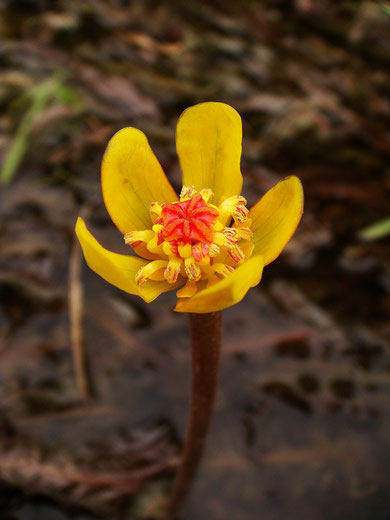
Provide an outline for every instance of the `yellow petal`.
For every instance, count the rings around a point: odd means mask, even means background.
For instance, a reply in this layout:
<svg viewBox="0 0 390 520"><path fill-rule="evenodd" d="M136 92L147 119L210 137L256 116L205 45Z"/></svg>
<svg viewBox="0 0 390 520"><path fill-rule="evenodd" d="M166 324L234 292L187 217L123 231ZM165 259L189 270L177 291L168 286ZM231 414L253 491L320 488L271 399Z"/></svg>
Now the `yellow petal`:
<svg viewBox="0 0 390 520"><path fill-rule="evenodd" d="M253 233L254 255L262 255L264 259L264 265L268 265L272 261L277 258L295 231L301 218L303 211L303 189L300 180L295 176L289 176L278 183L263 196L256 205L252 207L249 213L249 217L252 221L251 229Z"/></svg>
<svg viewBox="0 0 390 520"><path fill-rule="evenodd" d="M198 191L209 188L214 192L213 204L218 205L222 198L240 194L242 186L242 177L240 169L240 165L242 134L242 125L240 115L231 107L223 103L209 102L196 105L185 110L178 121L176 136L176 145L181 167L184 186L194 186Z"/></svg>
<svg viewBox="0 0 390 520"><path fill-rule="evenodd" d="M151 203L156 202L165 203L177 200L177 196L151 149L144 133L137 129L129 127L117 132L111 139L106 149L102 164L101 177L103 196L106 207L113 221L123 235L132 230L150 229L152 225L149 213Z"/></svg>
<svg viewBox="0 0 390 520"><path fill-rule="evenodd" d="M183 284L183 280L175 284L169 284L165 281L157 281L149 280L141 286L138 286L135 281L135 277L139 269L146 265L148 261L132 256L122 255L109 251L102 247L88 230L83 220L79 216L76 226L76 233L80 242L87 263L89 267L106 281L122 290L131 294L140 296L148 303L152 301L162 293L178 287Z"/></svg>
<svg viewBox="0 0 390 520"><path fill-rule="evenodd" d="M190 298L180 298L174 310L180 312L205 313L217 311L233 305L241 301L249 289L259 283L262 275L263 265L263 258L259 255L249 259L236 269L231 275L211 286L200 291Z"/></svg>

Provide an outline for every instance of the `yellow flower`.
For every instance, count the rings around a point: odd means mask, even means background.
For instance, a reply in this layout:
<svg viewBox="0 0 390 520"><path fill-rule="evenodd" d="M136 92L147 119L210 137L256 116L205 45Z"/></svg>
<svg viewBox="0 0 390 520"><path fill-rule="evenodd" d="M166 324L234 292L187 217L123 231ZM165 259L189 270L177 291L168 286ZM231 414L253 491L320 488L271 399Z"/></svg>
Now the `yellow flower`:
<svg viewBox="0 0 390 520"><path fill-rule="evenodd" d="M131 294L138 295L149 303L164 292L178 287L176 311L202 313L217 311L239 302L249 289L260 282L263 267L276 259L296 229L303 211L303 191L299 179L294 176L287 177L272 188L248 211L244 197L240 196L242 181L240 166L242 127L240 115L231 107L223 103L209 102L196 105L184 111L177 124L176 143L183 179L183 188L179 197L169 183L144 134L135 128L125 128L116 133L110 141L103 158L101 183L105 205L115 225L138 256L130 256L113 253L103 248L90 233L79 216L76 231L89 267L111 284Z"/></svg>

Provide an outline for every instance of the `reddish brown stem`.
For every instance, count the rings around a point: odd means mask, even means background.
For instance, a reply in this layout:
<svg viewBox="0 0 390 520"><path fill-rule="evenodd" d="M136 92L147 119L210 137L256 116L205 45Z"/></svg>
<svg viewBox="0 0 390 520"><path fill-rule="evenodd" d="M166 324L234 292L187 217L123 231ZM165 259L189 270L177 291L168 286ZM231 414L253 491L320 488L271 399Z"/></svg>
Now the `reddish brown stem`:
<svg viewBox="0 0 390 520"><path fill-rule="evenodd" d="M204 314L189 314L190 324L192 364L192 381L190 410L186 438L182 460L173 487L169 501L168 512L166 519L173 520L188 494L193 480L199 465L205 446L213 412L218 380L221 345L221 311Z"/></svg>

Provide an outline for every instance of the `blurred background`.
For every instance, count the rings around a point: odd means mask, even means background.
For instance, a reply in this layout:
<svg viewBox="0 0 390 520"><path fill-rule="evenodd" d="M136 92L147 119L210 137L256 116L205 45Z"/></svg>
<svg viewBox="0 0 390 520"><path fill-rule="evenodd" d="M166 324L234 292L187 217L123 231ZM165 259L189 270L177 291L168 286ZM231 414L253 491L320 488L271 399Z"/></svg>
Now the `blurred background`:
<svg viewBox="0 0 390 520"><path fill-rule="evenodd" d="M251 290L243 302L224 312L224 345L218 401L206 455L181 520L277 520L283 518L329 520L390 520L390 222L390 3L365 0L224 0L208 1L96 0L2 0L0 14L0 252L0 501L2 520L41 520L152 519L174 475L184 436L189 394L189 344L187 316L172 312L176 295L168 293L149 305L106 284L86 267L73 234L77 215L84 214L91 230L108 249L125 252L122 237L111 222L103 204L99 180L100 163L108 139L120 128L132 125L144 131L176 190L182 188L174 138L176 121L184 108L202 101L222 101L234 106L242 116L244 130L243 157L244 193L250 205L279 180L292 173L300 177L305 189L305 214L297 232L281 257L266 269L260 286ZM76 381L72 349L85 345L87 377Z"/></svg>

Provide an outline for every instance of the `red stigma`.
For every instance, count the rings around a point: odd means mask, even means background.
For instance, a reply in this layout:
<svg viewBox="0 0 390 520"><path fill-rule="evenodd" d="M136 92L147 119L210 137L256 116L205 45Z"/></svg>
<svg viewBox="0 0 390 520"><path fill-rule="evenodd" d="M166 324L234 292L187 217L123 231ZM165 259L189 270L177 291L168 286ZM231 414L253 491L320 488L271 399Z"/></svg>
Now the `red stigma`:
<svg viewBox="0 0 390 520"><path fill-rule="evenodd" d="M163 239L167 241L179 241L184 244L197 242L208 243L212 243L213 233L213 227L219 214L218 210L206 203L201 195L196 195L190 199L176 203L162 205L162 225L164 226L161 232Z"/></svg>

